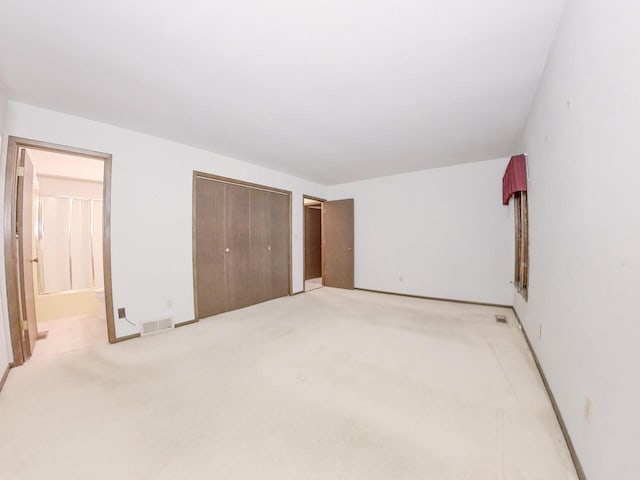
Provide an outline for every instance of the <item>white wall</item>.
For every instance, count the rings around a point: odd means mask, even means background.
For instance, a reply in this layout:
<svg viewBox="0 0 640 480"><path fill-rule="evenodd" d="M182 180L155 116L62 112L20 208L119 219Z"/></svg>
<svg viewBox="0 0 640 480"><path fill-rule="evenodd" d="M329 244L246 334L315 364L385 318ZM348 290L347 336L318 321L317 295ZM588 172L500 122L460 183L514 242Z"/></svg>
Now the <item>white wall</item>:
<svg viewBox="0 0 640 480"><path fill-rule="evenodd" d="M7 103L7 96L5 92L1 89L0 90L0 137L2 137L3 136L5 120L6 111Z"/></svg>
<svg viewBox="0 0 640 480"><path fill-rule="evenodd" d="M501 204L501 182L508 159L499 159L443 168L433 169L329 187L330 199L355 198L355 287L400 293L453 299L511 305L513 300L513 263L514 241L512 211Z"/></svg>
<svg viewBox="0 0 640 480"><path fill-rule="evenodd" d="M637 408L640 403L640 244L640 58L638 54L640 3L636 0L570 0L567 5L535 104L524 132L522 145L529 155L531 260L529 302L516 297L516 308L533 343L589 480L630 480L638 478L640 463L637 447L640 436L640 419ZM586 395L592 398L593 408L590 422L583 416ZM542 337L538 338L539 324L542 328Z"/></svg>
<svg viewBox="0 0 640 480"><path fill-rule="evenodd" d="M6 120L6 134L109 153L113 154L112 177L112 267L114 308L126 307L129 319L139 322L172 314L178 323L194 318L192 275L192 170L199 170L293 191L293 291L302 290L302 194L326 196L325 187L285 174L180 144L84 119L9 101ZM135 333L138 329L116 318L117 337ZM6 162L6 141L4 141L0 178L4 178ZM2 298L6 305L4 270L0 275ZM3 315L8 315L4 306Z"/></svg>

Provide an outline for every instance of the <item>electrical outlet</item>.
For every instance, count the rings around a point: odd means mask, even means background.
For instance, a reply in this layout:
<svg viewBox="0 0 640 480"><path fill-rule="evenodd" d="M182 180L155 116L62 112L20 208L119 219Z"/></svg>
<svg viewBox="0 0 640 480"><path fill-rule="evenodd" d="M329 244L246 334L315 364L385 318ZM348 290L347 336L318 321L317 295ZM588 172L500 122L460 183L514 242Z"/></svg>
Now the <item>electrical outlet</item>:
<svg viewBox="0 0 640 480"><path fill-rule="evenodd" d="M125 308L118 308L118 317L119 319L127 317L126 316Z"/></svg>
<svg viewBox="0 0 640 480"><path fill-rule="evenodd" d="M593 403L591 398L587 395L585 399L584 410L584 417L587 422L590 422L593 414Z"/></svg>

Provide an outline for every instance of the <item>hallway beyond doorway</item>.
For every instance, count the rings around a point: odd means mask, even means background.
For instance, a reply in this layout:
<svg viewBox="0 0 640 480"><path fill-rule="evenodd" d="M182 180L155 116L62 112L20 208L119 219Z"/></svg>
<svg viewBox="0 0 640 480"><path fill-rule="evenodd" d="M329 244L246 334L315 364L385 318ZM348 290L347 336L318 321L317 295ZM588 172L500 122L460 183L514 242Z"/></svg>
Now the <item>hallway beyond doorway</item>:
<svg viewBox="0 0 640 480"><path fill-rule="evenodd" d="M320 277L311 279L305 281L305 291L309 291L317 289L322 287L322 277Z"/></svg>

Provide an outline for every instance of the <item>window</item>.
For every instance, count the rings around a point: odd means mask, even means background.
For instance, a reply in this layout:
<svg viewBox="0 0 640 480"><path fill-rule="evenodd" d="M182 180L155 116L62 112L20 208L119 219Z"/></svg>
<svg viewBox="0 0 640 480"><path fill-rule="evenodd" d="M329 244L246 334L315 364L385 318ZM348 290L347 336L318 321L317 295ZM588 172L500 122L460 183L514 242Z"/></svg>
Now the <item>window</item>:
<svg viewBox="0 0 640 480"><path fill-rule="evenodd" d="M526 300L528 297L528 282L529 260L528 219L528 200L526 191L523 191L514 193L515 227L515 272L514 283L517 289Z"/></svg>

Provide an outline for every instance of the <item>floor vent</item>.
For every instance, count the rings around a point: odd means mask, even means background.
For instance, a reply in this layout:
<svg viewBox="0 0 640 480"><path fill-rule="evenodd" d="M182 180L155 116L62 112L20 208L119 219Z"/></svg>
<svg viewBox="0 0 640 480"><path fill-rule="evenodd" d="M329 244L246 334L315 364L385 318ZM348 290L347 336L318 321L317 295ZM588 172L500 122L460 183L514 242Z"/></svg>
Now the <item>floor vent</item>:
<svg viewBox="0 0 640 480"><path fill-rule="evenodd" d="M166 331L174 328L173 317L168 317L162 319L145 322L141 324L141 336L157 333L162 331Z"/></svg>
<svg viewBox="0 0 640 480"><path fill-rule="evenodd" d="M495 318L497 323L501 323L505 324L507 323L507 319L505 315L495 315Z"/></svg>

